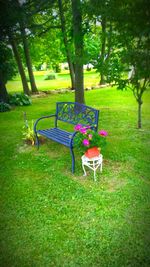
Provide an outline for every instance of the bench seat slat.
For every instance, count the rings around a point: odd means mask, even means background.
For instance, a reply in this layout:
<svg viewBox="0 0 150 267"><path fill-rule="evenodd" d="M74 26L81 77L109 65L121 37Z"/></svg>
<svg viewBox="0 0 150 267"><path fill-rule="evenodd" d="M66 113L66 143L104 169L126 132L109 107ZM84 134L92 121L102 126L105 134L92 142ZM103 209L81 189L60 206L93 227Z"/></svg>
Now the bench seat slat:
<svg viewBox="0 0 150 267"><path fill-rule="evenodd" d="M68 137L69 139L70 135L73 135L71 133L67 133L62 130L61 131L56 128L51 128L53 129L49 129L39 130L39 132L38 130L39 134L41 130L41 132L42 133L44 133L48 135L53 135L57 137L58 138L63 138L63 137L68 140Z"/></svg>
<svg viewBox="0 0 150 267"><path fill-rule="evenodd" d="M37 133L53 140L68 147L70 147L70 141L72 134L72 133L67 132L63 130L61 130L57 128L52 128L50 129L38 130Z"/></svg>
<svg viewBox="0 0 150 267"><path fill-rule="evenodd" d="M49 129L41 130L45 132L45 134L53 136L57 138L58 139L62 138L62 139L66 140L70 139L70 138L72 135L72 133L66 132L63 130L61 130L57 128L51 128L53 129Z"/></svg>

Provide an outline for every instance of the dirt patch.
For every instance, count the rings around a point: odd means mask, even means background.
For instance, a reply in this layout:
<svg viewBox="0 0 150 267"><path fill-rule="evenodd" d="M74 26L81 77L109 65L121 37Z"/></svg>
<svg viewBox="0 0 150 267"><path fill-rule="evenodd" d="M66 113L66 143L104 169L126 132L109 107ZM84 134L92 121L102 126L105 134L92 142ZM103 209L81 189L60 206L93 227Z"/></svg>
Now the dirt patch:
<svg viewBox="0 0 150 267"><path fill-rule="evenodd" d="M33 150L33 146L25 144L23 144L23 145L18 147L18 153L24 153L31 152Z"/></svg>
<svg viewBox="0 0 150 267"><path fill-rule="evenodd" d="M107 187L107 191L112 192L114 192L125 186L127 183L127 181L126 180L122 178L122 179L113 178L113 180L112 178L109 182L108 180Z"/></svg>

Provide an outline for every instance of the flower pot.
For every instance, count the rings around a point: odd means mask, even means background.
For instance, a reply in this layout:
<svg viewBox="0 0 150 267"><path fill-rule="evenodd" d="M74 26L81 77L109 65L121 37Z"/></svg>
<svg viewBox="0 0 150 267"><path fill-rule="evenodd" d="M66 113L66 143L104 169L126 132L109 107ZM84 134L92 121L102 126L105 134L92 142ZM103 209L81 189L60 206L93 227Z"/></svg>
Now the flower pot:
<svg viewBox="0 0 150 267"><path fill-rule="evenodd" d="M100 150L96 147L91 147L93 148L89 148L85 153L85 156L89 158L92 158L100 155Z"/></svg>

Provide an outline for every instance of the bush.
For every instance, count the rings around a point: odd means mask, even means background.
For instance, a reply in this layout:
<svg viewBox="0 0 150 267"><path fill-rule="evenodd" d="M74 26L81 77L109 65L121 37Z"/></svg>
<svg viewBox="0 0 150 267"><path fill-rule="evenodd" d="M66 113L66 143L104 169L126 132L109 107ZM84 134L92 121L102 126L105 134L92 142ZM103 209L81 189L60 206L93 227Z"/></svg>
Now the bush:
<svg viewBox="0 0 150 267"><path fill-rule="evenodd" d="M47 74L44 78L44 80L52 80L56 79L56 74L54 73L49 73L51 74Z"/></svg>
<svg viewBox="0 0 150 267"><path fill-rule="evenodd" d="M91 71L91 68L89 67L88 66L86 70L88 71Z"/></svg>
<svg viewBox="0 0 150 267"><path fill-rule="evenodd" d="M65 65L64 70L69 70L69 68L70 67L66 66Z"/></svg>
<svg viewBox="0 0 150 267"><path fill-rule="evenodd" d="M59 64L58 63L55 67L56 73L61 73L61 68Z"/></svg>
<svg viewBox="0 0 150 267"><path fill-rule="evenodd" d="M8 104L4 102L0 102L0 112L5 112L10 110L11 108L12 107Z"/></svg>
<svg viewBox="0 0 150 267"><path fill-rule="evenodd" d="M9 104L17 106L24 106L31 105L31 100L28 95L27 95L23 93L15 93L17 94L9 95Z"/></svg>

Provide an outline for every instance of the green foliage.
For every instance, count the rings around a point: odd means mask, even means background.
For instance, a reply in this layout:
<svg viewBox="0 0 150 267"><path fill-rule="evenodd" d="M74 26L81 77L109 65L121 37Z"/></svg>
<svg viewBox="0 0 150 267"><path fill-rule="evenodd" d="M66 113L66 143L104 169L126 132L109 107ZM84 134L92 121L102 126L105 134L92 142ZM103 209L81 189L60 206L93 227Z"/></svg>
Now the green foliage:
<svg viewBox="0 0 150 267"><path fill-rule="evenodd" d="M23 93L16 93L12 95L9 95L9 104L17 106L24 106L31 105L32 101L31 103L31 100L28 95L27 95Z"/></svg>
<svg viewBox="0 0 150 267"><path fill-rule="evenodd" d="M53 67L56 73L61 73L61 66L58 64L54 65L53 66Z"/></svg>
<svg viewBox="0 0 150 267"><path fill-rule="evenodd" d="M122 89L130 88L138 104L138 128L141 128L141 106L143 102L143 93L149 88L150 84L150 38L149 32L150 24L148 8L148 0L138 0L132 1L129 0L125 1L118 1L117 8L114 12L110 12L109 20L114 29L113 34L115 37L115 43L111 43L109 56L109 60L107 60L107 55L104 63L102 58L98 67L99 71L102 71L105 77L107 82L115 82L119 89L124 90ZM107 5L105 11L108 12Z"/></svg>
<svg viewBox="0 0 150 267"><path fill-rule="evenodd" d="M7 81L10 80L16 75L17 71L17 67L15 61L13 57L11 48L10 48L6 42L4 42L0 41L0 70L2 73L4 83L6 84Z"/></svg>
<svg viewBox="0 0 150 267"><path fill-rule="evenodd" d="M23 127L23 141L24 139L26 143L29 144L34 145L35 143L35 134L33 128L33 119L31 125L29 124L27 119L26 118L26 114L24 115L25 125Z"/></svg>
<svg viewBox="0 0 150 267"><path fill-rule="evenodd" d="M69 70L69 67L67 66L64 67L65 70Z"/></svg>
<svg viewBox="0 0 150 267"><path fill-rule="evenodd" d="M8 103L0 102L0 112L3 112L11 110L11 107Z"/></svg>
<svg viewBox="0 0 150 267"><path fill-rule="evenodd" d="M128 71L132 69L133 71L126 82L131 84L136 90L136 98L138 95L138 91L142 95L148 85L150 81L150 71L149 73L150 65L150 37L148 33L149 31L150 23L148 14L147 10L148 0L141 1L143 0L137 0L132 2L127 1L126 5L120 2L118 8L117 12L121 12L124 17L124 22L119 15L117 19L115 15L114 20L116 24L116 32L118 36L117 41L117 46L121 48L121 52L119 56L120 57L123 68ZM140 81L144 80L144 88ZM134 14L132 13L134 9ZM116 53L119 51L115 51ZM119 78L122 79L122 77Z"/></svg>
<svg viewBox="0 0 150 267"><path fill-rule="evenodd" d="M111 83L115 81L116 83L120 81L123 76L124 78L125 71L127 71L127 67L126 63L123 64L121 56L122 52L122 51L117 50L119 51L113 52L112 52L108 61L106 59L103 63L100 59L98 62L96 66L98 72L99 71L101 74L102 70L105 77L105 81L108 83Z"/></svg>
<svg viewBox="0 0 150 267"><path fill-rule="evenodd" d="M54 66L62 62L64 62L65 58L64 45L62 39L62 35L60 31L56 29L55 31L49 31L44 34L42 38L35 36L33 37L35 38L30 38L30 49L32 60L34 65L37 69L44 63L46 63L48 65ZM41 18L44 22L44 14L41 14L42 18ZM39 19L38 18L40 24L41 23ZM55 42L55 46L54 44Z"/></svg>
<svg viewBox="0 0 150 267"><path fill-rule="evenodd" d="M84 40L84 64L92 63L94 66L97 63L100 51L101 40L100 39L100 27L96 27L96 30L94 30L94 25L91 30L91 31L86 34L85 33Z"/></svg>

